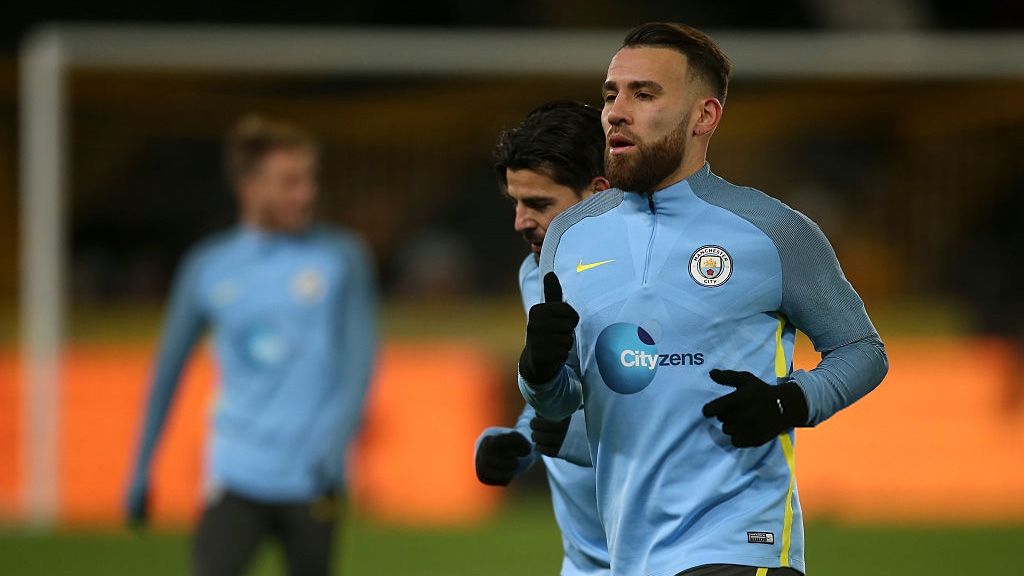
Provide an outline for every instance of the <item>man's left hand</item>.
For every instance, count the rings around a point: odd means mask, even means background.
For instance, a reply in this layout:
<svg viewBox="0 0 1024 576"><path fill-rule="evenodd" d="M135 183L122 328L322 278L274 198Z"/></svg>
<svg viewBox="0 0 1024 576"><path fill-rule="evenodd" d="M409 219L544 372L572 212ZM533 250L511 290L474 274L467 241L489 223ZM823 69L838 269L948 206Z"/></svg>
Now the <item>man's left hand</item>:
<svg viewBox="0 0 1024 576"><path fill-rule="evenodd" d="M704 405L703 412L705 417L715 417L723 424L722 429L735 447L755 447L765 444L786 430L807 424L808 410L806 399L795 381L772 386L748 372L714 369L710 371L711 380L737 389Z"/></svg>

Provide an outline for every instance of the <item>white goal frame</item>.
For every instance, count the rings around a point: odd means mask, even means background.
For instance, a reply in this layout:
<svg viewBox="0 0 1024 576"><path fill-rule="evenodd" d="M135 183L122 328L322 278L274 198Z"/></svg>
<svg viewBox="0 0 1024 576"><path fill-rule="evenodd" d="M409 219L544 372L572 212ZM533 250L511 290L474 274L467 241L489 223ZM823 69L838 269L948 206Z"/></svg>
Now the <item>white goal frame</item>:
<svg viewBox="0 0 1024 576"><path fill-rule="evenodd" d="M22 371L22 502L25 516L34 526L47 527L55 521L57 509L58 390L63 321L66 307L65 270L68 252L65 211L69 176L66 76L71 69L238 72L257 74L343 74L367 76L477 76L554 75L595 79L595 95L611 54L619 47L624 30L524 30L169 26L49 24L33 30L22 42L19 58L20 316L20 351ZM735 78L875 78L922 79L1024 78L1024 34L959 34L822 32L778 33L712 33L735 63Z"/></svg>

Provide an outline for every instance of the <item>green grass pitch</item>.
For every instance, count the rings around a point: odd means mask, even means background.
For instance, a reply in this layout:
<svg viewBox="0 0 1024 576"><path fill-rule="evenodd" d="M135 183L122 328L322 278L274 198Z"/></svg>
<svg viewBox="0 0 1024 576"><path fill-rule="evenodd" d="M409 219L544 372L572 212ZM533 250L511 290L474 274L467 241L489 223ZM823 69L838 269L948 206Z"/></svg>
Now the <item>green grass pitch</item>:
<svg viewBox="0 0 1024 576"><path fill-rule="evenodd" d="M497 518L474 528L422 530L384 526L362 519L348 520L339 536L343 548L336 573L350 576L403 575L470 575L511 576L557 574L560 558L560 538L546 499L532 497L511 499ZM868 527L816 522L806 526L809 572L813 576L851 576L966 575L1007 576L1024 574L1018 555L1024 542L1024 525L975 527ZM0 573L13 575L82 576L118 574L159 576L187 574L188 535L180 532L131 533L126 531L33 533L8 528L0 533ZM266 576L283 573L280 555L274 547L265 547L249 574Z"/></svg>

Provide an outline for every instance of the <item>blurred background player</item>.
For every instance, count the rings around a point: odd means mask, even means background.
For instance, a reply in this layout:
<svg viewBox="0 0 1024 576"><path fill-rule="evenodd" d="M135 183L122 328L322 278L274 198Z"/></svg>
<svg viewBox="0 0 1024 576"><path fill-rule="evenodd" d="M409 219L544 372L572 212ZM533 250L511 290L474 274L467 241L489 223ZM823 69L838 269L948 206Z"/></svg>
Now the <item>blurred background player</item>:
<svg viewBox="0 0 1024 576"><path fill-rule="evenodd" d="M523 236L531 250L522 263L519 274L521 298L526 311L539 302L538 258L548 225L561 212L593 194L608 188L608 181L602 176L605 141L598 110L575 102L552 102L533 110L519 126L503 133L495 150L495 167L500 189L515 205L515 230ZM485 484L504 486L542 458L546 467L556 521L562 533L564 554L561 575L597 575L610 573L604 530L597 515L595 480L581 411L558 423L535 416L533 408L526 406L513 429L498 426L487 429L478 440L475 461L477 477Z"/></svg>
<svg viewBox="0 0 1024 576"><path fill-rule="evenodd" d="M193 573L201 575L230 575L242 573L265 536L275 537L282 545L289 575L322 575L328 573L340 490L345 481L345 453L360 420L376 350L376 303L373 262L360 240L350 233L314 224L313 217L318 188L319 144L298 126L256 117L243 118L228 136L226 150L227 170L239 205L239 225L204 241L188 253L177 271L148 400L142 437L127 499L130 522L146 523L151 462L186 361L207 327L212 331L221 380L213 416L206 463L206 504L193 541Z"/></svg>

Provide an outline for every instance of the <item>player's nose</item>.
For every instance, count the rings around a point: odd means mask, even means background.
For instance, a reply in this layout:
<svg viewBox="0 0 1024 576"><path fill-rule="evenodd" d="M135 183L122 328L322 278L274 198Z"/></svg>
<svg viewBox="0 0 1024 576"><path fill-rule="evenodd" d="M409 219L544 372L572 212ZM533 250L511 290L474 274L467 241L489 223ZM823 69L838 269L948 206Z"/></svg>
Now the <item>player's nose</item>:
<svg viewBox="0 0 1024 576"><path fill-rule="evenodd" d="M290 200L295 204L304 206L315 202L318 190L316 184L312 182L300 182L289 188L288 192Z"/></svg>
<svg viewBox="0 0 1024 576"><path fill-rule="evenodd" d="M526 210L516 207L514 226L515 231L521 233L534 228L537 226L536 222L529 214Z"/></svg>
<svg viewBox="0 0 1024 576"><path fill-rule="evenodd" d="M628 104L626 98L616 97L613 101L606 106L605 117L608 124L613 126L623 124L631 124L631 117Z"/></svg>

